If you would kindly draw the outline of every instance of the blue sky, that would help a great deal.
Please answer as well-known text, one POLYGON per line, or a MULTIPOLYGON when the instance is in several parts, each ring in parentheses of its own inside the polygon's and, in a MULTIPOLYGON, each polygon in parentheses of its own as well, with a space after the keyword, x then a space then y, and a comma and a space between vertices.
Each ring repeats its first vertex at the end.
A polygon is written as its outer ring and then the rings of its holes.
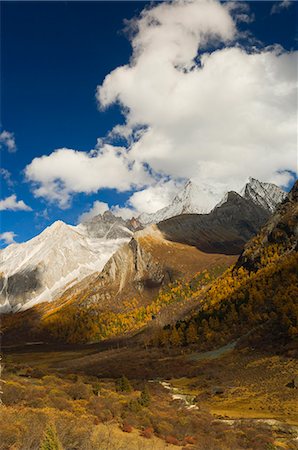
MULTIPOLYGON (((196 175, 190 169, 193 152, 191 145, 185 151, 191 162, 179 173, 181 163, 178 157, 170 157, 180 151, 173 146, 161 159, 151 152, 152 144, 142 138, 144 151, 142 157, 138 144, 139 137, 135 137, 137 127, 155 129, 153 108, 152 116, 146 115, 152 106, 149 102, 145 113, 138 104, 138 92, 142 93, 148 80, 142 78, 141 62, 145 66, 152 56, 152 65, 156 64, 155 53, 149 48, 144 50, 145 57, 137 63, 138 71, 129 70, 120 77, 112 75, 112 81, 104 84, 105 77, 115 69, 128 64, 132 55, 130 37, 123 32, 125 19, 137 17, 146 6, 144 2, 1 2, 2 47, 1 56, 2 69, 1 78, 1 128, 15 135, 16 151, 8 151, 3 142, 1 153, 1 167, 10 172, 11 182, 7 182, 7 176, 2 177, 1 190, 1 200, 16 194, 16 201, 22 201, 33 210, 1 210, 1 233, 14 231, 16 241, 21 242, 34 236, 49 224, 58 219, 75 224, 81 214, 89 210, 97 201, 142 212, 142 205, 150 204, 149 195, 160 196, 160 189, 167 194, 160 202, 152 200, 152 208, 163 205, 182 180, 196 175), (69 173, 60 175, 59 167, 53 175, 55 194, 49 193, 50 188, 45 179, 46 164, 34 167, 26 179, 24 170, 36 158, 52 154, 54 150, 65 148, 87 153, 96 147, 97 138, 104 138, 115 126, 121 124, 127 128, 115 138, 106 141, 116 147, 124 142, 124 135, 128 132, 133 135, 126 145, 130 156, 128 166, 134 165, 131 182, 117 182, 117 171, 111 173, 115 183, 109 181, 89 186, 87 181, 81 189, 72 186, 62 193, 67 199, 63 206, 56 190, 70 177, 69 173), (135 192, 144 190, 144 195, 129 200, 135 192), (131 79, 135 85, 135 91, 126 89, 131 79), (101 97, 95 95, 97 86, 103 86, 101 97), (48 191, 43 196, 36 189, 41 186, 48 191), (100 110, 98 102, 107 109, 100 110)), ((237 27, 239 32, 247 32, 233 41, 250 51, 253 46, 263 49, 270 45, 279 44, 291 54, 296 47, 295 25, 297 5, 289 5, 271 10, 275 3, 267 2, 250 2, 245 10, 238 12, 237 27), (245 14, 248 18, 240 21, 239 14, 245 14)), ((216 49, 231 48, 227 18, 219 17, 223 24, 222 42, 216 42, 216 49)), ((279 171, 293 171, 293 165, 283 166, 274 153, 277 163, 262 177, 268 179, 279 171)), ((152 143, 160 142, 161 136, 168 142, 165 132, 168 128, 166 124, 160 135, 152 137, 152 143)), ((285 103, 279 113, 285 117, 292 114, 285 103)), ((213 113, 205 108, 203 123, 207 122, 213 113)), ((218 174, 222 186, 231 174, 218 174)), ((293 181, 284 175, 279 184, 289 184, 293 181)), ((213 50, 213 42, 203 48, 205 53, 213 50)), ((84 173, 84 164, 82 159, 82 177, 90 177, 89 172, 84 173)), ((158 38, 160 48, 170 44, 158 38)), ((294 154, 289 141, 289 162, 294 154)), ((204 155, 198 161, 198 168, 203 167, 204 155)), ((264 147, 269 146, 271 137, 265 138, 264 147)), ((209 161, 200 178, 214 162, 209 161)), ((287 82, 290 69, 286 69, 284 77, 287 82)), ((163 142, 157 155, 162 153, 165 146, 163 142)), ((287 59, 280 67, 292 64, 287 59)), ((183 120, 180 116, 179 121, 183 133, 183 120)), ((264 112, 269 107, 264 98, 264 112)), ((282 69, 278 68, 276 72, 278 77, 282 69)), ((165 82, 161 74, 160 85, 165 82)), ((99 170, 98 177, 105 177, 99 170)), ((139 32, 141 43, 144 36, 139 32)), ((51 158, 47 163, 53 167, 51 158)), ((99 144, 96 151, 102 151, 99 144)), ((147 99, 139 100, 146 104, 147 99)), ((71 158, 79 156, 72 153, 71 158)))

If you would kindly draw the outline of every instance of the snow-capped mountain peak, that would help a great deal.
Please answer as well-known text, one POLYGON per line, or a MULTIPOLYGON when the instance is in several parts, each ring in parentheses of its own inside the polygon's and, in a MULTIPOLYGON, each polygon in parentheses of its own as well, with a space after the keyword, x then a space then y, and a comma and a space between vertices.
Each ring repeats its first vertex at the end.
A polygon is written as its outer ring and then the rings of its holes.
POLYGON ((37 236, 24 243, 11 245, 0 252, 0 308, 4 313, 12 310, 25 309, 41 302, 53 300, 60 291, 90 274, 97 271, 101 271, 106 262, 119 247, 130 239, 131 232, 121 224, 121 232, 115 229, 111 230, 112 225, 107 224, 103 227, 99 227, 101 233, 96 233, 96 220, 89 231, 86 225, 71 226, 61 221, 56 221, 37 236))
POLYGON ((277 205, 285 198, 287 194, 280 188, 274 184, 270 183, 262 182, 252 177, 249 177, 249 181, 245 185, 240 192, 240 195, 245 198, 252 200, 256 204, 271 212, 275 210, 277 205))
MULTIPOLYGON (((147 224, 157 223, 172 217, 182 214, 207 214, 215 208, 225 203, 227 197, 227 193, 222 197, 222 191, 205 184, 197 184, 190 179, 175 196, 171 204, 161 209, 154 213, 144 213, 139 216, 140 223, 147 224)), ((273 212, 278 204, 285 198, 286 194, 283 190, 274 184, 261 182, 254 178, 250 177, 248 181, 239 193, 242 197, 252 201, 266 210, 273 212)))
POLYGON ((148 214, 144 213, 139 216, 140 222, 144 224, 156 223, 181 214, 206 214, 210 212, 220 199, 220 194, 213 188, 204 184, 199 185, 190 180, 189 180, 175 196, 171 204, 161 209, 154 213, 148 214))

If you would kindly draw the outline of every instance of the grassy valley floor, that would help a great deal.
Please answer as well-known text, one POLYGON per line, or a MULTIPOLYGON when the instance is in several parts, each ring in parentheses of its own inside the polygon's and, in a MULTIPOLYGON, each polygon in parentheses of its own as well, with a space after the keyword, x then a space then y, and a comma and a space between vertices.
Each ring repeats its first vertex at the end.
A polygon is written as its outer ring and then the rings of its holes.
POLYGON ((178 353, 173 350, 148 349, 132 346, 128 345, 117 348, 103 348, 99 346, 52 348, 43 351, 42 345, 33 345, 20 348, 6 349, 4 357, 3 413, 1 449, 38 449, 45 429, 49 423, 54 423, 64 449, 101 449, 105 450, 182 448, 205 449, 297 449, 297 390, 291 384, 297 373, 298 367, 296 358, 268 353, 249 347, 233 349, 233 345, 216 351, 203 353, 191 352, 178 353), (129 389, 119 390, 119 378, 123 375, 128 379, 129 389), (143 405, 144 391, 150 396, 143 405), (31 420, 36 424, 33 433, 30 427, 31 420))

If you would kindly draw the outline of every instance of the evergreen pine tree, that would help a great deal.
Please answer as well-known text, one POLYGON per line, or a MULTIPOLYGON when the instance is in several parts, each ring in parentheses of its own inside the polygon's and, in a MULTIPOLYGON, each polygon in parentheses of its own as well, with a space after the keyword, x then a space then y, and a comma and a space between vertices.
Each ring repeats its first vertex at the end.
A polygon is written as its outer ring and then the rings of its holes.
POLYGON ((57 434, 56 427, 52 424, 47 427, 47 428, 44 433, 43 439, 40 445, 40 450, 63 450, 63 448, 61 444, 57 434))
POLYGON ((131 384, 130 383, 128 379, 123 375, 122 376, 117 382, 116 389, 116 390, 120 392, 131 392, 132 390, 131 384))
POLYGON ((138 400, 138 401, 141 406, 148 407, 150 403, 150 394, 147 385, 145 385, 144 389, 142 391, 139 399, 138 400))

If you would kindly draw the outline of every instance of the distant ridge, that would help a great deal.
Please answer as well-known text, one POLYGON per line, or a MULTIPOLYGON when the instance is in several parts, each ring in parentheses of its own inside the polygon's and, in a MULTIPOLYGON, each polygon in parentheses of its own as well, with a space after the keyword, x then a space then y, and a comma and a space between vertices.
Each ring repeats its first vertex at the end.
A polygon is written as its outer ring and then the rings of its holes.
MULTIPOLYGON (((164 220, 183 214, 209 214, 215 207, 219 206, 226 201, 227 194, 222 198, 215 188, 209 187, 205 185, 199 185, 189 180, 176 195, 171 204, 151 214, 142 213, 139 217, 139 221, 145 225, 154 223, 158 223, 164 220)), ((251 200, 255 204, 272 213, 280 202, 285 198, 286 194, 281 188, 271 183, 263 183, 251 177, 239 193, 243 198, 251 200)))

